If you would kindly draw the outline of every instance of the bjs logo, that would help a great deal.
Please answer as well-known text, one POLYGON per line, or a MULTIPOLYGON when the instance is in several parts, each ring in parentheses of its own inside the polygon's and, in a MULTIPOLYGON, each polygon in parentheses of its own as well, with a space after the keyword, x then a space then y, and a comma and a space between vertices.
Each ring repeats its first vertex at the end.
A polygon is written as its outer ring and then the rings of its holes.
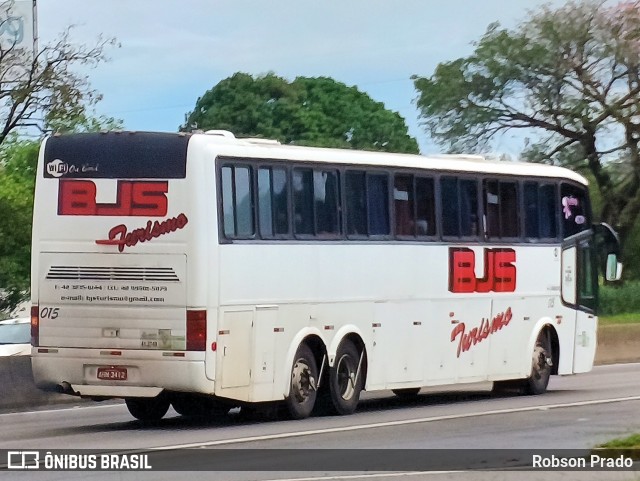
POLYGON ((492 292, 514 292, 516 287, 516 268, 513 264, 516 260, 516 252, 512 249, 484 249, 484 276, 476 279, 475 268, 476 263, 474 250, 466 248, 449 248, 449 291, 456 293, 468 293, 477 292, 481 293, 492 292))
POLYGON ((60 179, 59 184, 58 215, 114 216, 142 216, 163 217, 167 214, 168 202, 167 198, 168 186, 168 181, 117 181, 117 188, 116 203, 96 203, 96 185, 93 181, 85 180, 64 180, 60 179))

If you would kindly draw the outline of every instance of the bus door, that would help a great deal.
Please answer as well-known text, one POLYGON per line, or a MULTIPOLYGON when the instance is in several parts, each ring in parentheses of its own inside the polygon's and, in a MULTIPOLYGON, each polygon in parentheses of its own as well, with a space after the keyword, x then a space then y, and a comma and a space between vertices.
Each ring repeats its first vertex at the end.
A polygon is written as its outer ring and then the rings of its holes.
POLYGON ((561 290, 563 304, 569 308, 565 314, 565 321, 567 316, 571 317, 570 321, 575 322, 575 332, 573 373, 587 372, 592 368, 596 347, 597 318, 595 313, 597 302, 597 274, 593 230, 586 230, 567 239, 563 242, 562 253, 561 290))

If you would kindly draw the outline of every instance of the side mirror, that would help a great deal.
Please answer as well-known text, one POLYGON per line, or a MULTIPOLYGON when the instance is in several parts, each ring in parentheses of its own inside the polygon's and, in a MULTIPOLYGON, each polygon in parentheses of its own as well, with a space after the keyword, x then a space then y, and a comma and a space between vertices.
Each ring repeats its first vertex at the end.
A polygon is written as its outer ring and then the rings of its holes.
POLYGON ((618 262, 616 254, 612 253, 607 254, 606 264, 605 279, 610 282, 620 280, 623 266, 622 263, 618 262))

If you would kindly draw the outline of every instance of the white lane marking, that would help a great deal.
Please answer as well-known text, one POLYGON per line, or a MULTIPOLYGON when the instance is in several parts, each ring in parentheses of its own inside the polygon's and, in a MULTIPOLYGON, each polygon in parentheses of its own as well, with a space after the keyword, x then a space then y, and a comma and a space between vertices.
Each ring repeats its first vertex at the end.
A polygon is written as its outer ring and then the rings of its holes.
POLYGON ((463 471, 417 471, 415 472, 398 472, 376 473, 345 475, 335 475, 315 477, 291 478, 275 478, 268 480, 262 480, 265 481, 319 481, 342 480, 365 479, 370 479, 382 477, 394 477, 426 475, 451 474, 465 472, 463 471))
POLYGON ((543 410, 594 405, 630 401, 640 401, 640 396, 632 396, 630 397, 616 398, 568 403, 505 409, 457 414, 437 416, 413 419, 392 421, 321 429, 254 436, 213 441, 182 444, 147 448, 149 451, 162 450, 169 450, 185 448, 206 447, 250 442, 299 437, 305 436, 371 429, 407 425, 465 418, 543 410))
POLYGON ((42 414, 58 413, 68 411, 75 411, 79 409, 103 409, 108 408, 121 407, 125 405, 121 403, 116 404, 100 405, 76 405, 72 407, 67 408, 51 409, 46 410, 26 411, 18 412, 0 413, 0 417, 42 414))

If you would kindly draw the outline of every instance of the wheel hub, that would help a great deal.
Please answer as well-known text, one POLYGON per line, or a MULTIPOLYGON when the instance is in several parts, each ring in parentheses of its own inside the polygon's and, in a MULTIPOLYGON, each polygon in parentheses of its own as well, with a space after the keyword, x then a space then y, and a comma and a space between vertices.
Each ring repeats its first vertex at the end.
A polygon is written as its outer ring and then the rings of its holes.
POLYGON ((310 392, 316 390, 316 380, 311 374, 311 369, 306 363, 299 359, 294 365, 292 371, 292 390, 295 397, 298 402, 303 402, 310 397, 310 392))

